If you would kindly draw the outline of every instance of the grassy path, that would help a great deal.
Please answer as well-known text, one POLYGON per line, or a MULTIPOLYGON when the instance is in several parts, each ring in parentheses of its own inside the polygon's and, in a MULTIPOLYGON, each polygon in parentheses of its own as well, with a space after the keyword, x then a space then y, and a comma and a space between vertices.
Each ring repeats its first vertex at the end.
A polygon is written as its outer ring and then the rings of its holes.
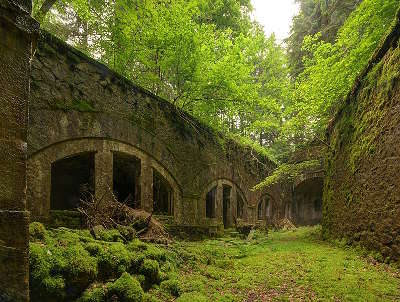
MULTIPOLYGON (((400 301, 400 275, 399 271, 387 265, 374 263, 358 255, 354 249, 336 247, 318 239, 318 228, 300 228, 295 231, 279 232, 271 232, 268 238, 257 238, 251 241, 242 240, 237 238, 226 238, 196 242, 179 242, 174 245, 173 249, 178 261, 182 264, 178 276, 183 294, 178 300, 183 302, 210 301, 400 301)), ((156 289, 154 293, 163 300, 169 299, 156 289)))

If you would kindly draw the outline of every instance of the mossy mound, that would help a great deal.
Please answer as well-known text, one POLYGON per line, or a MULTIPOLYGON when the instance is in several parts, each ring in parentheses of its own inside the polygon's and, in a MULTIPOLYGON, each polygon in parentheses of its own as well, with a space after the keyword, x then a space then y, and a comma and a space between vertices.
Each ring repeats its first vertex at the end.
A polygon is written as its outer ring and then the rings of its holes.
POLYGON ((125 272, 121 275, 122 276, 113 283, 108 286, 108 291, 107 295, 110 297, 118 297, 117 301, 126 302, 142 302, 144 293, 139 282, 128 273, 125 272))
POLYGON ((137 239, 127 241, 129 230, 123 235, 117 230, 101 230, 93 235, 87 230, 74 230, 65 228, 47 229, 37 221, 30 225, 30 289, 32 301, 78 301, 83 302, 114 301, 129 302, 144 301, 143 289, 147 290, 160 283, 163 275, 167 280, 167 274, 161 271, 161 268, 170 269, 170 266, 166 265, 166 250, 159 245, 144 243, 137 239))

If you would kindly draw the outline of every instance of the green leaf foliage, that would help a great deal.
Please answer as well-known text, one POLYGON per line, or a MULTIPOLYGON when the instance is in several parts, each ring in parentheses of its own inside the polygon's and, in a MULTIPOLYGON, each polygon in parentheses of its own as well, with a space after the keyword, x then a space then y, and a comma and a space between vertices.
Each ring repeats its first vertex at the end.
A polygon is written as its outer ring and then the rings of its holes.
POLYGON ((295 178, 308 171, 322 166, 320 160, 310 160, 302 162, 293 164, 283 164, 278 167, 274 172, 263 181, 259 184, 254 187, 253 190, 257 190, 268 187, 277 183, 286 183, 291 181, 295 178))
POLYGON ((332 43, 323 41, 321 33, 305 37, 302 48, 310 55, 303 57, 304 70, 297 79, 292 99, 293 103, 286 113, 294 117, 285 126, 287 131, 301 135, 306 139, 322 133, 341 100, 345 98, 352 87, 357 77, 367 65, 369 60, 385 34, 390 28, 398 7, 398 0, 364 0, 359 6, 349 17, 339 31, 336 40, 332 43))

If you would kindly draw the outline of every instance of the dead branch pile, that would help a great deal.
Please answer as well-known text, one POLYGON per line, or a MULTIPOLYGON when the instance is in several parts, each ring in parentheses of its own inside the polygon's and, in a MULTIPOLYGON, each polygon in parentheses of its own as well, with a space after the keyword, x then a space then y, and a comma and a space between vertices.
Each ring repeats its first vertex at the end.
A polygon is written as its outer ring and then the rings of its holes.
POLYGON ((167 244, 171 241, 171 237, 165 229, 163 225, 153 217, 153 214, 140 209, 133 209, 126 204, 118 201, 113 193, 109 190, 100 198, 96 198, 91 192, 84 192, 78 211, 84 216, 87 227, 92 231, 95 227, 100 226, 104 227, 106 229, 119 229, 121 226, 126 227, 131 227, 135 230, 138 237, 142 240, 152 242, 167 244))
POLYGON ((296 226, 293 224, 292 220, 291 222, 288 218, 285 218, 281 219, 277 219, 272 222, 272 226, 277 230, 292 230, 296 229, 296 226))

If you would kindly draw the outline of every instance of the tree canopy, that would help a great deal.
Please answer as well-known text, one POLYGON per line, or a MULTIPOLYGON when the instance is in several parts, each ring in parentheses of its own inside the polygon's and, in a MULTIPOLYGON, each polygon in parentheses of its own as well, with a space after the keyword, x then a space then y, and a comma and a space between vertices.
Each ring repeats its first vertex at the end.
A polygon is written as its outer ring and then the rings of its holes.
POLYGON ((398 7, 398 0, 299 0, 300 10, 293 20, 291 35, 283 44, 278 43, 274 35, 266 36, 261 25, 253 20, 251 0, 35 0, 33 16, 41 21, 42 27, 118 72, 124 76, 200 119, 209 125, 226 133, 249 138, 261 146, 269 149, 278 159, 282 159, 299 144, 304 144, 316 138, 323 140, 323 131, 337 106, 350 89, 356 77, 365 66, 382 37, 389 28, 398 7))

